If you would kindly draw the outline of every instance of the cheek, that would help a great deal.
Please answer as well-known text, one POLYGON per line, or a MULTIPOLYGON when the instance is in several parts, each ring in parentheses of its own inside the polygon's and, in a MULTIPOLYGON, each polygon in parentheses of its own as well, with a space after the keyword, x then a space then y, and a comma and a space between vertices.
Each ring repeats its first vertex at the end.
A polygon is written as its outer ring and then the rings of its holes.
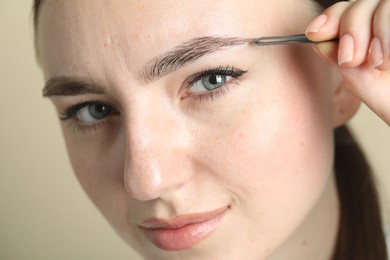
POLYGON ((136 229, 130 227, 128 222, 128 216, 132 214, 138 215, 139 205, 130 198, 125 189, 124 182, 123 168, 125 155, 124 146, 119 144, 125 142, 120 138, 124 135, 119 135, 103 133, 106 136, 94 136, 99 142, 84 139, 68 129, 63 129, 63 131, 70 160, 75 174, 82 187, 90 199, 110 223, 116 231, 132 245, 137 245, 140 243, 136 229))
MULTIPOLYGON (((228 124, 223 124, 217 131, 209 129, 209 137, 201 141, 207 144, 207 148, 201 148, 209 151, 208 165, 213 165, 213 172, 222 188, 235 195, 235 207, 239 208, 244 217, 243 226, 247 226, 249 231, 256 227, 256 231, 250 232, 254 237, 258 234, 267 234, 268 238, 261 237, 259 241, 266 239, 276 241, 275 236, 286 236, 294 230, 310 211, 318 200, 325 188, 332 173, 333 159, 333 130, 330 119, 331 115, 330 94, 326 84, 318 84, 319 73, 315 73, 317 80, 311 79, 308 73, 323 70, 322 65, 315 65, 304 73, 295 65, 287 64, 285 69, 281 66, 277 69, 271 69, 263 74, 269 77, 258 78, 252 82, 263 82, 263 86, 253 86, 252 98, 236 109, 236 116, 231 117, 228 124)), ((285 64, 290 61, 286 57, 285 64)))
MULTIPOLYGON (((317 193, 321 191, 332 169, 333 147, 332 130, 324 119, 321 123, 321 119, 325 118, 315 113, 316 109, 309 103, 300 103, 298 108, 294 102, 281 104, 277 101, 268 103, 269 108, 257 112, 254 106, 252 111, 243 114, 230 131, 224 131, 222 136, 217 132, 214 137, 206 140, 208 147, 201 150, 208 150, 210 165, 214 165, 214 172, 220 174, 219 178, 227 182, 227 186, 240 196, 252 202, 254 197, 258 203, 263 199, 272 205, 272 200, 285 195, 285 200, 278 201, 289 203, 296 197, 295 202, 299 202, 299 197, 304 198, 303 193, 317 193), (301 107, 306 105, 307 110, 301 107)), ((258 107, 264 108, 264 104, 258 107)))
POLYGON ((123 178, 124 152, 117 148, 121 148, 115 145, 116 134, 105 131, 87 137, 81 133, 74 132, 65 125, 62 128, 69 158, 75 174, 78 180, 88 196, 104 215, 113 214, 110 218, 117 214, 117 210, 122 210, 120 205, 125 204, 128 199, 124 189, 123 178), (114 205, 111 201, 118 202, 114 205))
MULTIPOLYGON (((299 203, 314 203, 301 198, 317 198, 323 189, 332 170, 333 149, 332 144, 332 130, 327 126, 318 122, 316 114, 310 111, 302 110, 285 103, 281 106, 273 107, 274 113, 267 112, 263 115, 256 113, 248 115, 252 118, 245 121, 246 126, 236 130, 240 132, 229 137, 233 145, 223 150, 231 151, 231 155, 226 155, 227 158, 233 158, 234 165, 229 165, 234 172, 232 176, 231 187, 239 187, 238 193, 246 200, 253 202, 263 210, 279 205, 285 210, 289 209, 298 213, 299 203)), ((283 215, 276 213, 274 217, 283 215)), ((305 208, 309 205, 301 205, 305 208)))

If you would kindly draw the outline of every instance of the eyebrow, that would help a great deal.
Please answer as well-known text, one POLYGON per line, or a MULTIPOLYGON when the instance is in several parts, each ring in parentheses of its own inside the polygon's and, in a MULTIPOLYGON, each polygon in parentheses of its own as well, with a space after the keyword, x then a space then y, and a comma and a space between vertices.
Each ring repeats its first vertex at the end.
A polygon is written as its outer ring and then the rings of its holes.
MULTIPOLYGON (((157 79, 175 71, 187 64, 192 62, 207 54, 226 49, 247 43, 249 41, 245 38, 233 37, 207 36, 209 37, 201 37, 192 39, 177 46, 171 50, 157 57, 150 60, 142 71, 138 76, 138 80, 145 85, 157 80, 157 79)), ((102 94, 106 93, 106 89, 100 86, 88 83, 87 81, 81 79, 62 76, 60 77, 53 78, 47 81, 42 91, 43 97, 58 96, 69 96, 87 94, 102 94)))
POLYGON ((104 88, 100 86, 93 84, 81 79, 62 76, 60 77, 56 77, 51 79, 47 81, 42 91, 43 97, 60 96, 70 96, 86 94, 103 94, 106 92, 104 88))
POLYGON ((201 37, 192 39, 177 46, 172 50, 157 57, 148 62, 146 67, 140 75, 140 80, 147 84, 176 70, 188 63, 193 62, 203 56, 210 53, 226 49, 247 43, 248 39, 236 37, 225 37, 209 36, 207 37, 201 37))

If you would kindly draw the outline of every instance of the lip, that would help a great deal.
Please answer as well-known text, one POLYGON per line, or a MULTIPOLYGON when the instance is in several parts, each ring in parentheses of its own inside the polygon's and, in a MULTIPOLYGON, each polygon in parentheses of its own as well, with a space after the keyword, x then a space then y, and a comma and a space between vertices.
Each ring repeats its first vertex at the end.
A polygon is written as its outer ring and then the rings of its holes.
POLYGON ((211 234, 218 226, 226 212, 231 206, 226 206, 209 212, 176 216, 172 219, 151 218, 143 222, 140 226, 143 230, 147 238, 156 246, 161 249, 172 251, 175 250, 182 250, 190 248, 194 246, 211 234))

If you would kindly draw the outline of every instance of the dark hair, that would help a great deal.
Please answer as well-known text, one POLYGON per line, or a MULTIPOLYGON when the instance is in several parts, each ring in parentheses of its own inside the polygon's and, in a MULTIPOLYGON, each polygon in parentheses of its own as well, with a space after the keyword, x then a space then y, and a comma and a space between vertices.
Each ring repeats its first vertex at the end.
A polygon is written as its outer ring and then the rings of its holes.
MULTIPOLYGON (((334 166, 338 193, 340 204, 340 221, 337 239, 332 260, 384 260, 388 259, 385 239, 382 226, 381 211, 379 203, 379 197, 377 192, 373 174, 364 154, 349 130, 346 126, 342 126, 334 130, 335 142, 335 159, 334 166)), ((34 0, 33 9, 34 21, 35 27, 37 25, 40 7, 44 0, 34 0)), ((343 0, 313 0, 323 9, 343 0)))
POLYGON ((375 185, 374 176, 366 159, 362 151, 350 132, 347 127, 343 126, 335 130, 335 171, 340 203, 340 221, 337 241, 333 259, 338 260, 384 260, 388 259, 385 238, 382 225, 381 212, 379 202, 379 197, 375 185))
POLYGON ((313 0, 316 2, 321 5, 321 6, 325 8, 329 7, 334 4, 338 2, 347 1, 349 0, 313 0))

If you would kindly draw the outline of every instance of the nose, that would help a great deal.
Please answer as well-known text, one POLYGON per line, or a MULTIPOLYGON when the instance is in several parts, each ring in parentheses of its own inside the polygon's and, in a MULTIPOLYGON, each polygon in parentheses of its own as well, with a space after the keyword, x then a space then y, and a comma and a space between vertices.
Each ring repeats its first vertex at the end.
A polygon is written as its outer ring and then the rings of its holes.
POLYGON ((140 113, 133 115, 126 120, 126 154, 124 172, 124 182, 127 193, 132 197, 140 201, 146 201, 164 197, 182 188, 191 177, 192 170, 191 163, 187 155, 186 140, 184 132, 183 124, 173 115, 159 111, 149 109, 148 112, 140 113))

